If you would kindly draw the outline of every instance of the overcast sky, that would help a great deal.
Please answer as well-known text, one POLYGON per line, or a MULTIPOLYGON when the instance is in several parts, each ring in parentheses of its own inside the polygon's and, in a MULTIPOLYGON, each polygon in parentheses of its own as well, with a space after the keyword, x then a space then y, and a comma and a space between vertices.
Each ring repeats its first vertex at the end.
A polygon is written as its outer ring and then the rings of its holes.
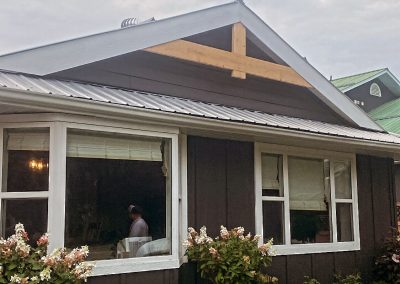
MULTIPOLYGON (((327 77, 331 75, 336 77, 385 67, 389 67, 396 76, 400 76, 400 0, 245 0, 246 4, 252 9, 303 56, 327 77)), ((0 54, 75 37, 118 28, 123 18, 134 17, 144 20, 153 16, 158 19, 229 2, 225 0, 64 0, 0 0, 0 54)))

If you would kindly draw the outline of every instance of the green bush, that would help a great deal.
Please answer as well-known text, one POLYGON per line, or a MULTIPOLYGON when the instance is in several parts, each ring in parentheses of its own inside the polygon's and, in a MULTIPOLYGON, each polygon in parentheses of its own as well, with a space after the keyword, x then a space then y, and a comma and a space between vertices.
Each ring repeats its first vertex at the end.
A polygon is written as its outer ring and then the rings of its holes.
POLYGON ((308 276, 306 276, 305 275, 303 284, 320 284, 320 282, 315 279, 308 276))
POLYGON ((244 229, 240 226, 229 231, 221 225, 220 236, 213 239, 207 235, 206 228, 202 227, 199 234, 192 228, 188 229, 188 238, 183 245, 187 248, 186 253, 190 261, 197 262, 197 266, 202 278, 209 280, 215 284, 234 284, 277 283, 277 279, 261 272, 271 264, 271 258, 272 254, 271 250, 272 244, 272 240, 265 244, 258 246, 259 236, 252 237, 251 234, 244 236, 244 229))
MULTIPOLYGON (((346 276, 342 276, 339 274, 338 274, 334 276, 334 280, 333 284, 361 284, 361 278, 359 274, 354 274, 346 276)), ((317 280, 308 276, 304 276, 305 280, 304 280, 303 284, 319 284, 321 283, 317 280)))
POLYGON ((342 276, 339 274, 334 276, 334 284, 361 284, 361 276, 357 273, 358 274, 353 274, 346 276, 342 276))
POLYGON ((400 235, 398 230, 393 230, 387 238, 386 238, 382 248, 379 255, 375 258, 375 262, 374 275, 376 281, 380 281, 386 283, 400 283, 400 235))
POLYGON ((57 249, 47 256, 48 240, 47 233, 38 239, 36 248, 31 247, 28 243, 28 234, 21 223, 15 226, 15 234, 6 239, 0 239, 0 283, 8 284, 8 283, 31 284, 65 284, 80 283, 85 282, 91 271, 94 266, 83 262, 88 255, 88 248, 84 247, 67 252, 65 249, 57 249))

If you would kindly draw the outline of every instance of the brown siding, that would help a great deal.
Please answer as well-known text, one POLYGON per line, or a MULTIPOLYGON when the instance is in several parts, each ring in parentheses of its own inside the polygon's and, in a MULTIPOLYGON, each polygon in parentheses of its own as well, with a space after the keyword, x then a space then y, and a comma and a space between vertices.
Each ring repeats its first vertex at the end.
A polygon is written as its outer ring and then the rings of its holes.
POLYGON ((341 124, 348 124, 321 101, 312 93, 308 89, 249 76, 246 80, 233 79, 230 72, 177 60, 162 56, 140 51, 64 71, 53 75, 57 77, 85 81, 131 89, 152 92, 220 104, 262 111, 269 113, 279 114, 341 124))
MULTIPOLYGON (((220 224, 226 224, 231 227, 241 225, 253 233, 255 229, 254 218, 254 194, 253 143, 214 139, 198 137, 188 137, 188 203, 189 225, 197 228, 205 224, 213 235, 218 233, 220 224)), ((369 283, 371 276, 371 268, 374 254, 379 246, 383 237, 394 224, 395 215, 394 211, 393 160, 363 155, 357 155, 357 177, 358 183, 361 247, 361 251, 285 256, 278 256, 273 258, 273 265, 267 270, 279 278, 281 283, 302 283, 305 275, 315 277, 322 283, 332 283, 333 275, 337 273, 347 274, 355 272, 361 272, 365 283, 369 283)), ((191 264, 185 264, 179 270, 161 271, 92 278, 88 283, 95 284, 105 283, 114 284, 137 283, 168 284, 176 283, 185 284, 189 283, 200 284, 207 283, 198 278, 195 267, 191 264)))

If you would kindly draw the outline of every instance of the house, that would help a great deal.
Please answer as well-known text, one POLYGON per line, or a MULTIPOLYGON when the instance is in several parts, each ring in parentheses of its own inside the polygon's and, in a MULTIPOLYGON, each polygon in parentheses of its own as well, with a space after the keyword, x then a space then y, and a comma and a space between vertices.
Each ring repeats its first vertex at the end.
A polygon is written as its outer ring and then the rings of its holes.
POLYGON ((182 246, 188 226, 199 227, 206 224, 210 234, 218 234, 220 225, 231 227, 242 226, 266 240, 273 237, 277 254, 269 271, 284 283, 302 283, 304 275, 314 276, 322 283, 331 283, 334 273, 348 274, 360 270, 366 282, 370 279, 373 257, 388 230, 395 222, 395 195, 393 187, 393 161, 399 151, 400 137, 388 133, 326 79, 255 14, 239 0, 231 3, 166 19, 141 23, 106 32, 0 56, 0 92, 1 187, 2 235, 7 234, 15 222, 23 222, 34 237, 48 229, 52 247, 89 245, 96 268, 89 283, 198 283, 193 265, 186 263, 182 246), (139 245, 126 239, 129 226, 127 207, 131 204, 142 207, 151 237, 139 245))
MULTIPOLYGON (((396 99, 400 96, 400 82, 396 76, 387 68, 380 69, 335 79, 331 81, 335 86, 349 97, 357 105, 367 112, 371 112, 378 107, 388 102, 390 102, 396 99)), ((387 130, 391 131, 390 129, 386 129, 384 125, 380 125, 387 130)))
MULTIPOLYGON (((392 133, 400 134, 400 80, 387 68, 381 69, 332 80, 332 83, 364 110, 368 112, 369 116, 385 130, 392 133)), ((400 171, 399 162, 395 160, 395 165, 394 169, 395 175, 395 184, 397 200, 397 212, 400 228, 400 171)))

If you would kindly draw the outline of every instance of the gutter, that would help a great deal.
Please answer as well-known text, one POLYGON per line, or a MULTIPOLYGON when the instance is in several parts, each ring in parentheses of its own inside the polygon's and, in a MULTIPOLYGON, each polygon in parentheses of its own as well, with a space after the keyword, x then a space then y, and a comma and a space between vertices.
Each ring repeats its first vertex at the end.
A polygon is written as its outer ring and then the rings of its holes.
POLYGON ((400 144, 376 141, 310 132, 302 130, 297 130, 261 125, 220 120, 209 118, 192 116, 171 112, 167 112, 129 106, 118 105, 104 102, 100 102, 79 98, 46 94, 37 92, 5 88, 0 90, 0 103, 16 106, 33 108, 43 112, 59 112, 106 118, 158 124, 172 126, 192 128, 200 130, 256 136, 274 135, 281 136, 288 136, 294 138, 306 139, 323 142, 345 143, 350 145, 364 147, 372 147, 377 150, 388 151, 394 153, 400 153, 400 144))

